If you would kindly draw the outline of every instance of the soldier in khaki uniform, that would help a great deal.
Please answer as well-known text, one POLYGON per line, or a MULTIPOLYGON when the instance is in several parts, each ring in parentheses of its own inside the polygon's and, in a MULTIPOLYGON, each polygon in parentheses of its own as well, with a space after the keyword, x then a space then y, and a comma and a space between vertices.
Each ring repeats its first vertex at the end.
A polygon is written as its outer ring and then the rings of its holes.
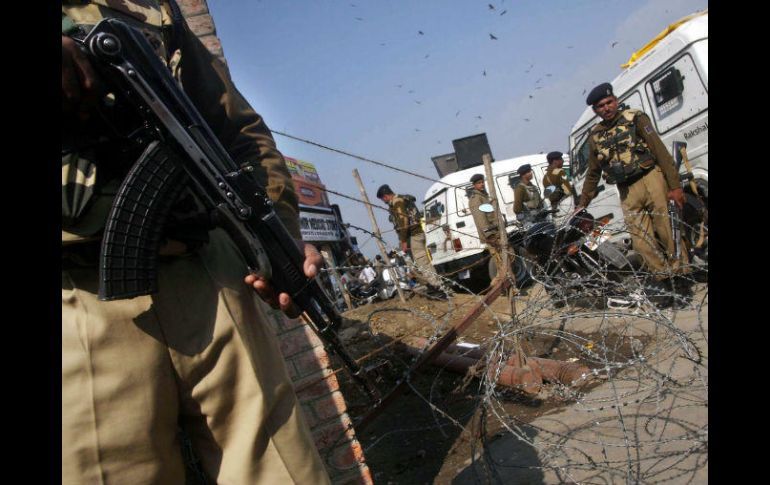
MULTIPOLYGON (((596 195, 596 190, 602 170, 606 175, 607 183, 617 184, 621 200, 624 217, 631 235, 634 249, 642 255, 648 269, 658 282, 665 280, 673 273, 686 273, 687 253, 682 250, 680 259, 674 260, 675 248, 667 210, 667 200, 674 200, 681 210, 685 202, 679 176, 672 157, 666 149, 647 115, 639 110, 629 109, 619 110, 618 102, 609 83, 603 83, 590 92, 586 101, 603 120, 591 128, 589 139, 589 156, 586 178, 576 211, 586 206, 596 195)), ((685 293, 690 289, 680 286, 680 290, 685 293)))
POLYGON ((543 188, 554 186, 555 190, 548 197, 552 208, 557 208, 559 203, 567 196, 574 196, 575 192, 573 187, 569 181, 563 168, 563 154, 558 151, 554 151, 547 154, 548 167, 542 181, 543 188))
POLYGON ((498 225, 494 212, 483 212, 478 208, 483 204, 490 204, 491 200, 485 188, 484 177, 482 174, 474 174, 470 180, 473 185, 469 192, 469 205, 479 237, 480 243, 485 243, 487 249, 494 261, 499 275, 503 274, 501 270, 503 264, 500 252, 500 245, 498 225))
POLYGON ((518 221, 526 221, 531 219, 534 214, 543 208, 543 201, 538 187, 532 183, 534 175, 530 164, 524 164, 517 169, 517 173, 521 176, 520 181, 516 186, 514 190, 514 202, 513 209, 518 221))
MULTIPOLYGON (((234 87, 226 69, 187 28, 176 5, 167 1, 64 1, 62 5, 62 293, 62 484, 177 484, 186 483, 178 432, 180 424, 188 435, 205 474, 212 483, 263 484, 288 483, 331 483, 298 403, 269 320, 276 318, 247 284, 277 307, 295 314, 288 294, 274 295, 267 282, 247 274, 247 265, 223 231, 211 231, 195 219, 199 203, 191 191, 184 192, 174 205, 165 233, 158 273, 159 293, 108 302, 97 300, 99 242, 116 189, 141 150, 117 139, 93 108, 103 93, 93 67, 70 37, 82 37, 102 18, 117 17, 142 28, 164 61, 237 163, 252 165, 259 180, 266 187, 285 226, 299 240, 298 205, 287 168, 264 122, 234 87)), ((316 274, 321 257, 306 244, 305 275, 316 274)))
POLYGON ((420 272, 414 276, 429 288, 429 292, 439 294, 441 283, 429 261, 426 246, 426 236, 417 215, 408 209, 410 205, 404 196, 395 194, 386 183, 377 190, 377 197, 388 204, 392 221, 397 232, 402 252, 410 250, 415 264, 420 272))

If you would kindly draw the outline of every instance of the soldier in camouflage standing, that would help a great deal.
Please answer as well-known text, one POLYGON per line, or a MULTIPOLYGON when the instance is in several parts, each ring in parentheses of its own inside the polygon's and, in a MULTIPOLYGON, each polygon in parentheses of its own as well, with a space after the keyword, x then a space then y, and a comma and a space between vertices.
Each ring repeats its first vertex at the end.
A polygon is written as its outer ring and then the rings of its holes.
MULTIPOLYGON (((266 281, 246 273, 247 264, 225 233, 202 222, 199 200, 188 187, 174 204, 164 234, 158 270, 159 291, 152 295, 105 302, 97 299, 98 261, 102 233, 116 189, 144 147, 117 135, 100 116, 111 109, 102 103, 104 84, 72 38, 82 38, 102 18, 117 18, 140 28, 236 162, 250 165, 275 204, 275 210, 291 234, 300 238, 297 201, 290 175, 265 123, 236 90, 223 63, 211 55, 185 24, 177 5, 170 1, 129 0, 98 2, 68 1, 62 2, 62 366, 62 484, 183 484, 186 479, 177 426, 184 428, 209 483, 267 484, 284 483, 331 483, 296 398, 270 320, 276 318, 256 296, 260 295, 275 307, 297 316, 288 294, 275 295, 266 281)), ((305 245, 305 275, 312 278, 323 260, 311 245, 305 245)))
POLYGON ((545 189, 552 185, 555 189, 548 197, 553 209, 557 208, 559 203, 567 196, 574 196, 575 192, 573 187, 570 183, 563 168, 563 154, 558 151, 554 151, 547 154, 548 167, 542 181, 543 188, 545 189))
POLYGON ((501 270, 503 264, 500 249, 500 243, 498 225, 494 212, 483 212, 478 208, 483 204, 490 204, 491 200, 485 188, 484 177, 482 174, 474 174, 471 178, 472 187, 469 191, 469 208, 473 217, 479 237, 480 242, 486 245, 487 249, 494 261, 497 272, 496 278, 504 274, 501 270))
POLYGON ((530 164, 524 164, 517 169, 517 172, 520 176, 520 181, 516 186, 514 190, 514 202, 513 209, 518 221, 528 221, 532 219, 534 214, 543 208, 543 201, 538 187, 532 183, 534 175, 530 164))
POLYGON ((377 192, 377 197, 388 204, 391 219, 398 235, 401 249, 405 253, 410 250, 415 264, 418 270, 416 277, 419 282, 425 284, 431 294, 439 295, 443 294, 440 289, 441 283, 429 261, 426 249, 426 237, 421 225, 420 215, 412 196, 398 195, 393 192, 387 184, 380 186, 377 192))
MULTIPOLYGON (((673 200, 681 210, 684 203, 684 195, 674 162, 652 125, 650 118, 641 111, 633 109, 619 109, 618 101, 609 83, 603 83, 592 90, 585 101, 602 120, 591 128, 588 140, 589 154, 586 177, 576 211, 587 206, 595 196, 600 176, 604 171, 607 183, 617 184, 625 220, 632 238, 633 247, 644 259, 647 269, 652 275, 658 289, 672 288, 666 282, 671 276, 688 272, 687 265, 688 261, 687 252, 682 250, 680 259, 675 258, 675 247, 668 214, 668 200, 673 200)), ((689 282, 683 278, 674 278, 675 288, 681 295, 689 296, 690 288, 689 282)))

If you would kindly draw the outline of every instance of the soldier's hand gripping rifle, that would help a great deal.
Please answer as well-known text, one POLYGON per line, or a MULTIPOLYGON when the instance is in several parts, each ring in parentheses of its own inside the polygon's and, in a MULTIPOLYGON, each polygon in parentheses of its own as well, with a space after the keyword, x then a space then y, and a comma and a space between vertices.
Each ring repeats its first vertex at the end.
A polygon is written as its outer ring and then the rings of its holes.
POLYGON ((341 323, 340 316, 316 280, 305 278, 303 270, 304 255, 279 219, 265 190, 258 182, 251 166, 240 167, 231 158, 140 31, 117 19, 105 19, 96 25, 81 43, 101 78, 123 102, 127 102, 144 126, 135 132, 147 146, 139 160, 132 166, 115 199, 105 228, 100 255, 99 296, 101 300, 123 299, 157 292, 157 257, 163 226, 172 204, 184 186, 189 184, 207 207, 213 221, 227 232, 242 254, 251 270, 260 272, 277 292, 287 292, 329 348, 340 357, 355 379, 373 399, 378 400, 378 394, 367 375, 344 349, 335 332, 341 323))

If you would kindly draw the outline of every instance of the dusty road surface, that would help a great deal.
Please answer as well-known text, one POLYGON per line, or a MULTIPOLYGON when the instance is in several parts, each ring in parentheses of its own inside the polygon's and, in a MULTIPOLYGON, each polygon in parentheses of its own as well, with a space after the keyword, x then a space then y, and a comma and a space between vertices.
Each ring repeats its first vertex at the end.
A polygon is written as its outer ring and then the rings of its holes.
MULTIPOLYGON (((484 355, 467 373, 453 372, 444 367, 428 365, 411 377, 407 391, 358 433, 376 484, 465 484, 488 483, 522 484, 595 483, 707 483, 708 405, 708 287, 701 283, 688 307, 679 311, 659 310, 647 302, 623 308, 600 308, 572 305, 557 308, 538 284, 514 299, 516 318, 512 319, 511 299, 500 297, 461 335, 460 341, 484 355), (584 364, 590 371, 570 385, 547 381, 535 395, 494 384, 490 369, 509 358, 518 340, 525 354, 584 364)), ((348 321, 342 335, 354 355, 378 370, 378 387, 388 393, 427 345, 417 337, 438 339, 481 298, 472 294, 457 294, 446 301, 434 301, 417 295, 403 304, 397 299, 360 307, 345 314, 348 321)), ((344 386, 352 418, 360 418, 371 409, 352 386, 344 386)))

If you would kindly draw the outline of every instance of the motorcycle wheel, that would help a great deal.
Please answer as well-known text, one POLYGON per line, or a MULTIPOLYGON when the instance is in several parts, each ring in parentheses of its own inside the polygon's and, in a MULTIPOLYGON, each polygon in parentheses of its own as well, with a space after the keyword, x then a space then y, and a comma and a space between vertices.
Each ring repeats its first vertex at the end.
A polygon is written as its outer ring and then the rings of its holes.
MULTIPOLYGON (((518 288, 524 288, 532 283, 532 278, 531 271, 532 267, 531 263, 517 254, 514 260, 511 264, 511 268, 518 288)), ((489 258, 488 269, 490 280, 494 279, 497 274, 497 267, 494 258, 489 258)))

